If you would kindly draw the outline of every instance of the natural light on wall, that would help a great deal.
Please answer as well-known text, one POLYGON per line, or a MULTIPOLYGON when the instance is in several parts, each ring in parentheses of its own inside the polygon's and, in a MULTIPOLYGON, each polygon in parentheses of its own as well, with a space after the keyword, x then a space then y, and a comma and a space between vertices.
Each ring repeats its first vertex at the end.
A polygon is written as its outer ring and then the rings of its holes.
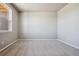
POLYGON ((0 3, 0 32, 8 32, 12 31, 12 11, 6 4, 0 3))

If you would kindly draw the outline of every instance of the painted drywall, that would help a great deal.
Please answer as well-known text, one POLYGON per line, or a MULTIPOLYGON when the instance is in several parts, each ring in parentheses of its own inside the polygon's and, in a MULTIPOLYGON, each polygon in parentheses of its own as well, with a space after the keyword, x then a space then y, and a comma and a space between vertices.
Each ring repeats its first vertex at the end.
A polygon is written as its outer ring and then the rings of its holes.
POLYGON ((0 49, 1 49, 7 45, 15 40, 16 40, 16 39, 18 35, 17 27, 18 25, 18 14, 14 7, 12 5, 8 4, 7 4, 12 10, 12 32, 0 32, 0 49))
POLYGON ((71 3, 73 4, 69 4, 67 5, 59 11, 58 12, 58 25, 57 23, 58 27, 58 39, 64 42, 76 47, 79 48, 79 4, 75 3, 77 4, 73 3, 75 4, 71 3))
POLYGON ((56 35, 57 31, 57 18, 56 20, 57 16, 57 13, 55 12, 21 12, 19 15, 19 38, 20 38, 24 39, 22 38, 27 39, 56 39, 57 37, 57 33, 56 35))

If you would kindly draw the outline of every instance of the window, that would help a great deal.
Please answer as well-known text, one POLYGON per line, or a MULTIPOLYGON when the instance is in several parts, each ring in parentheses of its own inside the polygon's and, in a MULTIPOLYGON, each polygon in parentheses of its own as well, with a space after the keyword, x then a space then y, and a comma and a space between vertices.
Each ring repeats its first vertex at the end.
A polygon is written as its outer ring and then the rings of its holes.
POLYGON ((6 4, 0 3, 0 32, 11 31, 12 31, 12 11, 6 4))

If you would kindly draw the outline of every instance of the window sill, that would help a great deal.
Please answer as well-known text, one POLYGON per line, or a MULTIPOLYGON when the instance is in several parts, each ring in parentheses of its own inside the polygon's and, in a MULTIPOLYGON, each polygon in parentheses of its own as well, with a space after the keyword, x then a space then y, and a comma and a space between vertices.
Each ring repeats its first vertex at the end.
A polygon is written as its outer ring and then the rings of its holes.
POLYGON ((13 31, 2 30, 4 31, 0 31, 0 33, 8 32, 12 32, 13 31))

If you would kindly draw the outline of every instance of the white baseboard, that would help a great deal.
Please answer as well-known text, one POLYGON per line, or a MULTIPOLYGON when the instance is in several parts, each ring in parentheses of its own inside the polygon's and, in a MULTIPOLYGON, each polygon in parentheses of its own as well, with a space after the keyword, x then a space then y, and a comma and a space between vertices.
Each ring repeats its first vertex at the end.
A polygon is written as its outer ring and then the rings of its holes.
POLYGON ((62 40, 58 39, 58 41, 59 41, 70 46, 79 50, 79 47, 71 44, 62 40))
POLYGON ((20 40, 58 40, 56 39, 17 39, 20 40))
POLYGON ((13 44, 17 41, 19 40, 16 40, 11 43, 7 45, 1 49, 0 48, 0 52, 4 50, 13 44))

